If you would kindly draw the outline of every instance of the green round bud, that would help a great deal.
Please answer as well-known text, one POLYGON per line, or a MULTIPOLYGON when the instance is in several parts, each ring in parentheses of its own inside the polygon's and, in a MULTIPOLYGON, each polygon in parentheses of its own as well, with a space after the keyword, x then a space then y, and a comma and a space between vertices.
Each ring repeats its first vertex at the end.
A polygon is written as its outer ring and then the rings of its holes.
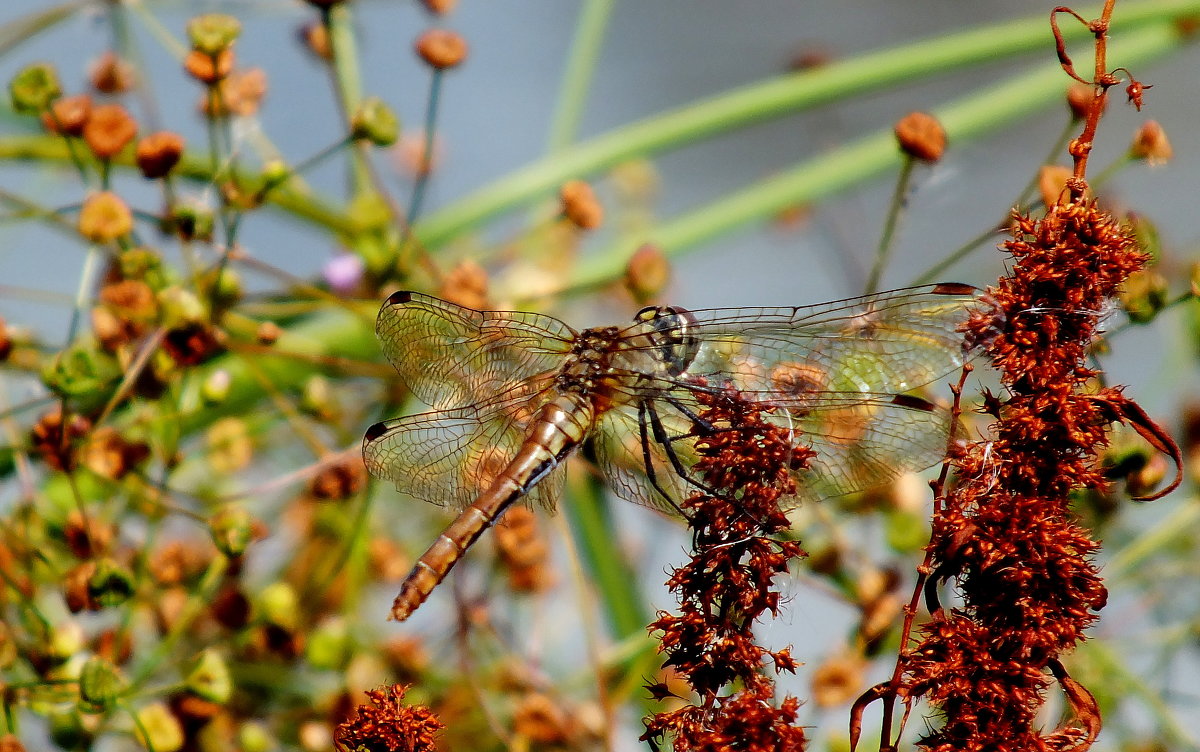
POLYGON ((17 73, 10 81, 9 87, 12 106, 18 113, 35 114, 45 111, 53 101, 61 96, 62 90, 55 68, 50 64, 40 63, 28 66, 17 73))
POLYGON ((216 650, 208 648, 193 660, 187 672, 185 682, 187 689, 203 699, 222 705, 228 702, 232 694, 233 684, 226 662, 216 650))
POLYGON ((84 414, 103 407, 122 377, 122 367, 112 355, 100 349, 94 341, 84 340, 75 344, 48 362, 42 369, 41 377, 45 386, 56 394, 71 401, 72 407, 84 414))
POLYGON ((202 322, 205 317, 205 306, 194 293, 179 286, 170 286, 158 293, 158 301, 161 308, 162 324, 169 329, 175 329, 202 322))
POLYGON ((187 26, 187 32, 192 48, 209 55, 215 55, 230 47, 240 34, 241 25, 237 18, 225 14, 213 13, 199 16, 192 19, 187 26))
POLYGON ((81 710, 96 712, 109 710, 127 688, 127 684, 115 666, 107 660, 95 655, 85 663, 79 676, 79 690, 81 710))
POLYGON ((232 504, 224 507, 211 517, 208 522, 212 539, 218 550, 225 555, 232 558, 241 556, 253 538, 253 519, 244 508, 232 504))
POLYGON ((288 629, 296 626, 296 618, 299 608, 299 598, 293 587, 285 582, 275 582, 264 588, 258 596, 258 610, 266 622, 288 629))
POLYGON ((201 395, 206 404, 211 406, 223 403, 228 397, 231 386, 231 377, 228 371, 224 369, 218 369, 207 376, 201 387, 201 395))
POLYGON ((399 120, 392 110, 378 97, 369 97, 361 103, 351 119, 351 137, 356 140, 366 140, 377 146, 389 146, 398 140, 400 128, 399 120))
POLYGON ((184 746, 186 740, 181 723, 165 704, 158 702, 142 707, 137 713, 139 724, 148 738, 143 739, 139 731, 138 737, 146 748, 159 752, 176 752, 184 746))
POLYGON ((87 587, 89 597, 105 608, 119 605, 129 599, 135 592, 135 583, 131 572, 112 559, 100 559, 96 564, 95 569, 88 579, 87 587))
POLYGON ((335 618, 324 621, 310 634, 306 647, 306 658, 314 668, 329 670, 341 670, 351 656, 351 643, 349 630, 344 620, 335 618))

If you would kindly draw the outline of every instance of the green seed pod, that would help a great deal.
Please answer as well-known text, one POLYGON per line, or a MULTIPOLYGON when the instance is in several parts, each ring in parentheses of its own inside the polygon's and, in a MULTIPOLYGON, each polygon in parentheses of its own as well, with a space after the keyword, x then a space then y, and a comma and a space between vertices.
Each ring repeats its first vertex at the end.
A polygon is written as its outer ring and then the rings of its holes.
POLYGON ((9 87, 12 106, 18 113, 35 114, 45 111, 54 100, 61 96, 62 90, 55 68, 48 64, 40 63, 28 66, 17 73, 10 81, 9 87))
POLYGON ((43 368, 41 375, 44 385, 59 396, 69 399, 74 409, 85 414, 101 408, 106 404, 122 375, 121 367, 114 357, 100 349, 93 340, 81 340, 48 362, 43 368))
POLYGON ((195 17, 188 23, 187 32, 192 48, 209 55, 215 55, 232 46, 235 41, 240 34, 241 25, 237 18, 224 14, 213 13, 195 17))
POLYGON ((241 506, 227 505, 211 517, 208 522, 211 536, 218 550, 228 557, 237 557, 242 555, 253 538, 253 528, 251 516, 241 506))
POLYGON ((95 655, 85 663, 80 674, 79 681, 80 707, 86 712, 101 712, 110 710, 126 689, 127 684, 116 667, 104 658, 95 655))
POLYGON ((206 404, 211 406, 223 403, 228 397, 231 386, 231 376, 227 370, 220 369, 210 373, 206 378, 201 387, 201 395, 206 404))
POLYGON ((334 670, 342 669, 350 657, 351 641, 348 627, 343 619, 328 619, 321 623, 310 635, 306 647, 306 657, 310 665, 317 669, 334 670))
POLYGON ((96 562, 95 570, 88 579, 87 587, 89 597, 104 607, 111 607, 119 605, 127 600, 134 594, 136 586, 131 572, 116 562, 110 559, 102 559, 96 562))
POLYGON ((377 146, 390 146, 398 139, 400 128, 399 120, 392 110, 378 97, 369 97, 361 103, 351 120, 351 137, 356 140, 366 140, 377 146))
POLYGON ((260 593, 258 599, 259 611, 266 622, 288 629, 292 628, 296 625, 299 602, 298 596, 292 586, 283 582, 275 582, 264 588, 260 593))
POLYGON ((185 683, 188 690, 206 700, 222 705, 228 702, 233 690, 233 683, 226 662, 216 650, 210 648, 204 650, 192 663, 186 675, 185 683))
POLYGON ((145 748, 157 752, 176 752, 181 749, 186 741, 181 723, 165 704, 158 702, 146 706, 137 711, 137 717, 141 728, 149 738, 143 738, 141 732, 136 735, 145 748))

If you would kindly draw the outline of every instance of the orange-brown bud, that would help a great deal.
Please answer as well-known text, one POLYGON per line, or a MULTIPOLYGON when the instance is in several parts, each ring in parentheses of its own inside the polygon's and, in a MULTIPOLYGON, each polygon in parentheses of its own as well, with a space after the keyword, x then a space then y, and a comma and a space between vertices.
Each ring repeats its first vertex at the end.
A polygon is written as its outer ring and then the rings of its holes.
POLYGON ((572 223, 581 229, 595 229, 601 225, 603 218, 603 208, 596 199, 593 191, 589 184, 581 180, 570 180, 560 188, 561 213, 572 223))
MULTIPOLYGON (((1087 115, 1095 97, 1095 90, 1093 86, 1080 83, 1075 83, 1068 87, 1066 94, 1066 100, 1073 119, 1082 121, 1087 115)), ((1107 98, 1103 102, 1107 105, 1107 98)))
POLYGON ((514 714, 513 727, 516 733, 539 745, 562 745, 567 743, 571 736, 571 719, 565 708, 544 694, 531 692, 521 699, 514 714))
POLYGON ((1061 202, 1069 201, 1070 197, 1066 187, 1073 174, 1070 168, 1058 165, 1044 165, 1039 169, 1038 184, 1039 190, 1044 206, 1049 207, 1061 202))
POLYGON ((64 135, 77 137, 81 136, 92 111, 92 101, 90 96, 84 94, 56 99, 51 105, 49 111, 42 114, 42 122, 47 131, 64 135))
POLYGON ((339 500, 349 498, 362 490, 367 480, 366 470, 361 459, 357 456, 352 459, 329 466, 313 477, 309 487, 309 494, 316 500, 339 500))
POLYGON ((812 697, 818 707, 830 707, 848 702, 859 695, 865 680, 864 661, 858 656, 842 654, 829 659, 814 669, 812 681, 812 697))
POLYGON ((900 119, 894 127, 894 132, 901 150, 910 156, 928 162, 938 161, 943 155, 946 145, 946 134, 939 121, 930 114, 919 112, 913 112, 900 119))
POLYGON ((423 6, 430 12, 439 15, 444 15, 448 14, 454 10, 457 4, 457 0, 421 0, 423 6))
POLYGON ((3 317, 0 317, 0 362, 5 361, 12 352, 13 344, 11 336, 8 328, 6 322, 3 317))
POLYGON ((415 46, 418 54, 427 64, 436 69, 447 69, 459 65, 467 55, 467 42, 458 34, 449 30, 439 29, 432 29, 423 33, 418 39, 415 46))
POLYGON ((114 241, 130 233, 133 228, 133 220, 131 211, 124 201, 113 192, 101 192, 93 194, 86 199, 79 214, 78 227, 80 234, 94 243, 103 244, 114 241))
POLYGON ((96 91, 106 94, 121 94, 133 88, 136 80, 135 68, 112 51, 106 51, 92 63, 89 69, 89 77, 91 85, 96 91))
POLYGON ((455 265, 446 275, 439 289, 439 295, 446 300, 471 308, 479 309, 486 308, 488 304, 488 274, 484 268, 472 260, 464 259, 455 265))
POLYGON ((282 334, 282 330, 278 325, 271 321, 265 321, 260 323, 256 332, 256 338, 259 343, 265 345, 271 345, 278 341, 279 338, 282 334))
POLYGON ((627 288, 638 302, 645 303, 660 295, 667 284, 670 274, 670 263, 659 247, 651 243, 646 243, 639 247, 630 258, 627 264, 624 281, 627 288))
POLYGON ((1171 145, 1165 131, 1157 121, 1149 120, 1144 122, 1135 135, 1130 147, 1130 156, 1136 159, 1143 159, 1152 165, 1164 164, 1172 158, 1173 152, 1171 145))
POLYGON ((82 135, 90 150, 101 160, 108 160, 120 153, 137 136, 137 123, 122 106, 114 104, 95 107, 83 127, 82 135))
POLYGON ((298 38, 308 51, 321 60, 328 61, 333 60, 333 49, 328 29, 324 24, 313 22, 302 25, 297 32, 298 38))
POLYGON ((140 139, 136 148, 136 162, 144 177, 148 179, 162 178, 173 170, 180 160, 184 145, 182 137, 170 131, 159 131, 140 139))
POLYGON ((211 86, 227 77, 233 70, 235 57, 232 48, 226 48, 212 55, 196 50, 190 51, 184 60, 184 66, 187 73, 197 80, 211 86))

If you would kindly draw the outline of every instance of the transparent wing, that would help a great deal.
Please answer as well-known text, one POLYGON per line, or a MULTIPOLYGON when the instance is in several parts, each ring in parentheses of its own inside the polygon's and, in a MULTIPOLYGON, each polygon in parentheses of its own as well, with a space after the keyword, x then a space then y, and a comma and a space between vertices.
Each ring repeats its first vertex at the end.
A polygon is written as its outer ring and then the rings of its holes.
POLYGON ((522 312, 478 311, 415 292, 403 291, 392 294, 384 303, 377 317, 376 330, 387 358, 395 367, 403 381, 419 400, 439 410, 462 408, 477 400, 500 394, 556 368, 570 348, 575 332, 563 322, 548 316, 522 312))
MULTIPOLYGON (((636 407, 623 407, 605 412, 596 423, 592 435, 592 446, 598 466, 612 490, 619 498, 672 515, 679 515, 676 505, 697 489, 675 469, 664 444, 654 438, 649 417, 639 420, 636 407)), ((692 430, 692 423, 673 409, 669 411, 656 410, 665 433, 671 438, 684 436, 692 430)), ((670 442, 670 450, 685 470, 689 471, 696 459, 692 440, 683 439, 670 442)))
POLYGON ((795 429, 797 442, 810 446, 817 453, 797 475, 798 486, 796 497, 783 505, 786 509, 802 501, 814 501, 879 486, 907 472, 923 470, 937 463, 946 453, 951 421, 949 412, 920 399, 900 396, 843 394, 826 396, 815 410, 782 407, 771 412, 772 422, 795 429))
POLYGON ((958 284, 942 284, 886 292, 806 307, 713 309, 693 311, 698 352, 686 375, 703 378, 715 385, 731 384, 742 392, 823 393, 903 393, 931 382, 957 369, 969 355, 970 346, 959 328, 975 311, 989 308, 988 299, 978 289, 958 284))
MULTIPOLYGON (((373 476, 392 481, 400 492, 438 505, 461 509, 473 502, 511 462, 525 440, 528 428, 545 397, 518 392, 475 405, 413 415, 375 424, 366 431, 363 447, 364 462, 373 476)), ((544 478, 529 492, 526 501, 552 509, 561 494, 564 478, 560 466, 544 478)))
MULTIPOLYGON (((779 502, 784 509, 881 485, 905 473, 925 469, 943 459, 950 428, 950 413, 919 398, 882 394, 824 393, 801 400, 775 400, 773 404, 759 403, 769 421, 791 431, 795 447, 809 447, 816 453, 804 469, 795 472, 796 494, 779 502)), ((702 410, 692 391, 679 388, 655 401, 654 409, 664 427, 670 450, 648 430, 643 432, 635 409, 626 408, 610 411, 598 422, 593 441, 598 464, 614 491, 621 498, 673 515, 679 512, 663 494, 664 490, 676 504, 697 489, 681 477, 668 454, 674 455, 686 475, 699 480, 692 468, 698 456, 695 448, 696 428, 688 414, 699 415, 702 410)), ((751 394, 747 398, 756 400, 763 395, 751 394)))

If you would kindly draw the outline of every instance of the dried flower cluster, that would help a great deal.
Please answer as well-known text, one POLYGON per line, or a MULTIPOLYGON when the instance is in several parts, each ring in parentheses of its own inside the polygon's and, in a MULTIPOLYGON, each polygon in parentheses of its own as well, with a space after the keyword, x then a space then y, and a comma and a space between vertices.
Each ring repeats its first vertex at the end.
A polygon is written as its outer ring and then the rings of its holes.
POLYGON ((436 736, 444 725, 431 710, 422 706, 404 705, 403 699, 408 687, 401 685, 393 685, 389 687, 366 691, 370 703, 357 706, 353 717, 340 725, 335 734, 336 748, 350 752, 433 752, 437 749, 436 736))
POLYGON ((988 396, 985 409, 996 418, 992 440, 972 444, 955 463, 959 480, 936 517, 930 548, 935 563, 934 584, 955 581, 963 606, 946 612, 931 596, 932 621, 921 629, 920 643, 902 660, 904 678, 898 694, 908 702, 924 696, 938 708, 944 723, 922 740, 923 747, 940 752, 1003 749, 1017 750, 1084 749, 1099 730, 1099 714, 1090 694, 1067 676, 1058 658, 1082 640, 1108 595, 1092 558, 1099 545, 1071 516, 1071 491, 1104 486, 1105 480, 1095 460, 1108 443, 1108 426, 1116 419, 1139 415, 1117 387, 1091 388, 1097 372, 1086 366, 1086 351, 1121 284, 1146 262, 1130 231, 1089 201, 1054 204, 1043 219, 1017 216, 1013 238, 1004 245, 1014 259, 1012 270, 991 293, 1005 319, 997 335, 995 317, 977 317, 968 324, 970 334, 987 343, 984 350, 1000 373, 1007 396, 988 396), (1075 716, 1062 727, 1045 733, 1034 722, 1054 676, 1075 716))
POLYGON ((696 442, 700 458, 694 467, 697 476, 714 492, 694 495, 682 504, 694 536, 692 560, 675 571, 667 583, 681 603, 679 615, 661 613, 649 629, 659 633, 666 666, 678 673, 698 695, 698 702, 648 718, 644 738, 655 744, 669 736, 673 750, 715 752, 731 749, 801 751, 807 742, 802 727, 794 726, 799 700, 788 696, 777 708, 774 703, 774 681, 764 671, 769 660, 775 672, 793 672, 796 664, 788 649, 772 651, 756 644, 752 629, 758 617, 779 611, 779 593, 772 589, 774 578, 787 571, 789 560, 804 555, 799 543, 769 538, 790 526, 779 506, 779 500, 795 491, 789 470, 803 467, 811 455, 795 448, 784 430, 763 420, 759 408, 730 392, 697 393, 704 410, 699 416, 717 430, 696 442))

